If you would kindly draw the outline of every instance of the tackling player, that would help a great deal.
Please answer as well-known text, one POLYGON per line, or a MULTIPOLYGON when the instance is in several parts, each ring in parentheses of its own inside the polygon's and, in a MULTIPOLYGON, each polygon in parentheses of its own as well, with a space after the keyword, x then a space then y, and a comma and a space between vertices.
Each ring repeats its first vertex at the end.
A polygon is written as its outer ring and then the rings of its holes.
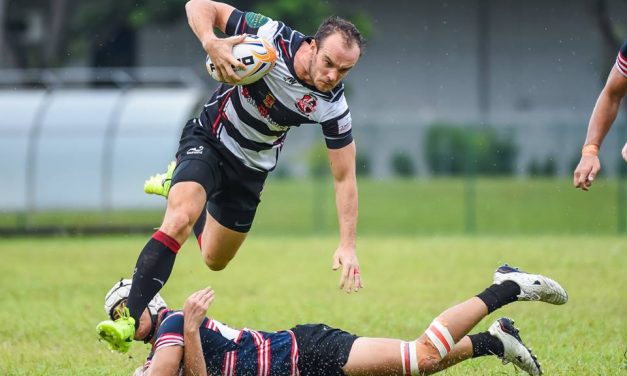
MULTIPOLYGON (((164 301, 158 294, 142 314, 137 330, 130 328, 129 337, 151 343, 152 349, 144 365, 136 370, 135 375, 177 375, 181 374, 202 375, 282 375, 289 376, 380 375, 417 375, 435 373, 467 359, 488 355, 498 356, 505 363, 510 362, 531 375, 541 375, 541 369, 537 359, 523 343, 511 319, 502 318, 493 323, 487 332, 468 335, 469 331, 491 312, 514 301, 541 301, 553 304, 564 304, 568 300, 566 291, 554 280, 540 275, 529 274, 506 265, 497 268, 493 278, 493 284, 478 295, 448 309, 434 319, 422 336, 412 341, 383 338, 359 337, 344 331, 321 324, 298 325, 291 329, 272 333, 247 329, 237 330, 204 315, 214 298, 214 292, 209 288, 194 293, 186 301, 182 311, 168 310, 164 301)), ((123 307, 130 289, 131 280, 122 280, 114 285, 105 298, 105 311, 112 319, 129 312, 123 307)))
MULTIPOLYGON (((601 167, 598 155, 603 140, 610 129, 617 115, 621 102, 627 91, 627 39, 618 54, 615 65, 611 70, 605 86, 599 96, 594 108, 590 119, 585 142, 582 151, 582 156, 580 161, 574 172, 574 186, 584 191, 588 191, 601 167)), ((621 151, 623 159, 627 162, 627 142, 621 151)))
MULTIPOLYGON (((355 168, 356 147, 351 134, 351 116, 344 94, 342 80, 359 59, 364 44, 361 34, 353 24, 340 18, 332 17, 323 22, 314 37, 307 37, 281 22, 272 20, 260 14, 240 11, 229 5, 208 0, 190 0, 186 5, 189 25, 210 57, 223 81, 234 84, 239 78, 232 69, 242 65, 230 54, 234 45, 244 40, 244 33, 259 35, 273 45, 277 52, 277 62, 273 70, 257 82, 247 85, 220 85, 198 117, 189 121, 182 132, 176 162, 170 165, 165 176, 158 176, 148 182, 145 191, 168 196, 166 212, 162 224, 142 250, 136 263, 127 305, 136 324, 147 304, 169 279, 178 250, 193 230, 197 236, 205 263, 213 270, 222 270, 236 254, 252 224, 267 174, 274 168, 290 127, 320 125, 326 142, 334 182, 340 240, 333 257, 333 269, 343 268, 339 286, 348 292, 360 289, 362 285, 356 253, 356 231, 358 204, 355 168), (221 39, 214 35, 214 26, 232 37, 221 39)), ((106 337, 114 348, 122 348, 130 321, 122 318, 115 323, 106 323, 117 329, 117 336, 106 337)))

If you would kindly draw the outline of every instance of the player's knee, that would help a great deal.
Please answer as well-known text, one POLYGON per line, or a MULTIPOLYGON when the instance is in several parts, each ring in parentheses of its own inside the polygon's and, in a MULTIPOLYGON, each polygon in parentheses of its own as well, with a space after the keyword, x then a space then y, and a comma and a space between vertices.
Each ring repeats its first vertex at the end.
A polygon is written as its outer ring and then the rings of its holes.
POLYGON ((193 220, 191 216, 187 213, 180 211, 169 212, 165 218, 163 223, 161 227, 162 231, 164 231, 178 238, 185 238, 191 233, 193 224, 193 220))
POLYGON ((439 364, 442 359, 442 357, 437 349, 430 340, 426 336, 422 336, 421 338, 416 341, 416 349, 418 361, 418 367, 420 371, 420 374, 430 374, 439 371, 439 364))
POLYGON ((429 374, 438 371, 438 365, 441 359, 438 351, 431 345, 427 341, 430 341, 424 336, 417 340, 410 342, 401 342, 401 348, 400 346, 401 356, 402 374, 415 376, 429 374))
POLYGON ((205 260, 206 265, 213 271, 220 271, 226 268, 227 264, 228 266, 228 261, 226 262, 211 260, 205 260))
POLYGON ((420 372, 427 374, 439 371, 439 364, 443 358, 445 358, 455 345, 454 339, 446 326, 441 323, 438 319, 435 319, 426 331, 424 335, 419 338, 416 342, 416 351, 420 372))
POLYGON ((203 256, 206 265, 213 271, 220 271, 226 268, 226 267, 230 261, 230 259, 228 259, 216 257, 210 254, 205 253, 203 256))

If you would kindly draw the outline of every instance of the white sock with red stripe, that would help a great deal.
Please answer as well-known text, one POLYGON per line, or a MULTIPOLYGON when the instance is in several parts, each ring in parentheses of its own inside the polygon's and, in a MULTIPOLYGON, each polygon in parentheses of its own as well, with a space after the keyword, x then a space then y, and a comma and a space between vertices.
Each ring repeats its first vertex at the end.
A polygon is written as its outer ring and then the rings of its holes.
POLYGON ((438 321, 438 319, 435 319, 428 328, 425 333, 436 348, 439 352, 442 359, 451 351, 455 344, 455 343, 450 333, 447 328, 438 321))

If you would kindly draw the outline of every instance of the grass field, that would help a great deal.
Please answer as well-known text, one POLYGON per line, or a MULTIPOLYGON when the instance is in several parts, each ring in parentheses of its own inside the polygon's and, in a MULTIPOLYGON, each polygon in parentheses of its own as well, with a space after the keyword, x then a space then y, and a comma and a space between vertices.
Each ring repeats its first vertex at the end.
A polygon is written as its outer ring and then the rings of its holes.
MULTIPOLYGON (((383 180, 362 179, 359 183, 360 205, 359 233, 372 235, 441 234, 463 234, 474 227, 475 233, 487 235, 522 234, 617 234, 620 214, 625 229, 627 221, 627 181, 623 181, 623 202, 619 198, 619 181, 600 178, 590 192, 584 193, 573 188, 570 179, 541 179, 481 178, 474 180, 459 178, 403 180, 383 180)), ((257 234, 277 235, 288 234, 306 235, 314 232, 320 234, 336 234, 335 208, 332 182, 327 180, 285 180, 271 177, 265 187, 253 231, 257 234)), ((33 227, 57 226, 62 227, 103 226, 143 226, 148 229, 158 225, 162 217, 162 205, 165 201, 160 197, 153 197, 157 210, 145 212, 131 211, 60 212, 34 213, 29 219, 22 214, 0 214, 0 228, 15 228, 27 222, 33 227)))
MULTIPOLYGON (((179 307, 190 293, 210 283, 218 295, 209 315, 234 326, 270 330, 285 329, 297 323, 324 322, 362 335, 395 337, 410 339, 419 336, 433 317, 449 306, 479 292, 490 283, 493 270, 501 261, 553 276, 570 292, 570 302, 562 307, 540 303, 513 303, 479 323, 477 330, 484 330, 501 314, 514 318, 524 340, 533 347, 548 375, 624 375, 627 371, 625 352, 627 348, 627 243, 624 237, 556 236, 530 237, 515 236, 449 237, 425 236, 361 236, 359 243, 359 254, 366 288, 354 296, 337 291, 338 274, 330 271, 330 257, 336 245, 334 236, 260 236, 253 233, 230 266, 222 272, 212 272, 204 267, 194 241, 187 242, 179 254, 173 275, 162 293, 171 306, 179 307)), ((0 375, 129 375, 147 353, 147 346, 138 342, 127 356, 112 353, 96 340, 95 324, 104 318, 103 295, 117 278, 128 275, 146 238, 142 236, 112 237, 5 239, 0 244, 0 375)), ((448 371, 446 375, 517 375, 512 365, 505 367, 494 357, 467 362, 448 371)))

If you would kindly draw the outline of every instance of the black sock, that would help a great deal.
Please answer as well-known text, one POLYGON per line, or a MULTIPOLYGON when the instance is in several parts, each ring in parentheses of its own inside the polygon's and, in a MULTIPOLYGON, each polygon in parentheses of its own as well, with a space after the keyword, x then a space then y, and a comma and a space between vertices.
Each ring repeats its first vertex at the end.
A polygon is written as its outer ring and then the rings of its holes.
POLYGON ((176 255, 180 246, 175 240, 161 231, 157 231, 148 242, 140 254, 137 261, 132 279, 132 285, 129 294, 127 304, 130 314, 135 320, 135 327, 137 328, 139 324, 139 319, 150 301, 160 290, 167 281, 172 271, 176 255))
POLYGON ((207 216, 207 212, 205 208, 201 213, 199 217, 193 227, 193 231, 197 239, 199 246, 201 245, 202 235, 206 221, 207 216))
POLYGON ((487 355, 495 355, 503 358, 504 348, 502 342, 497 338, 493 336, 488 332, 483 332, 476 334, 467 336, 471 339, 473 350, 473 358, 479 357, 487 355))
POLYGON ((517 297, 520 293, 520 288, 514 281, 505 281, 499 285, 493 284, 481 293, 477 295, 486 305, 488 309, 488 314, 503 306, 517 300, 517 297))

